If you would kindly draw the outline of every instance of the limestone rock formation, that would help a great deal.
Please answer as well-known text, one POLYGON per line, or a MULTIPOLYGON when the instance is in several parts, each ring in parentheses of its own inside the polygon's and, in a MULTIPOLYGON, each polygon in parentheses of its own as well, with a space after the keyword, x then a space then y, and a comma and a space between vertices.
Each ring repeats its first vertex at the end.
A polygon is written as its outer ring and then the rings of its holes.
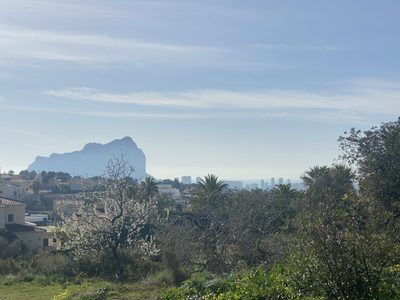
POLYGON ((72 176, 92 177, 93 176, 101 175, 105 169, 105 165, 109 160, 124 153, 124 157, 135 170, 131 177, 140 179, 149 176, 146 172, 146 158, 142 150, 138 148, 135 142, 129 137, 123 137, 125 138, 115 140, 106 144, 92 143, 86 144, 82 150, 69 153, 60 154, 54 153, 47 157, 38 156, 32 164, 26 169, 29 171, 35 170, 36 172, 47 171, 64 172, 68 173, 72 176))

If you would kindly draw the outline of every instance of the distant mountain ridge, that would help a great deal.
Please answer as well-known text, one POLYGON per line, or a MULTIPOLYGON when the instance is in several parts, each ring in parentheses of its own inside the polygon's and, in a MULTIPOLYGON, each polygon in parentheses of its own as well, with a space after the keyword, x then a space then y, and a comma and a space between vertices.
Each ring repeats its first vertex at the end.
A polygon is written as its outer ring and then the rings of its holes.
POLYGON ((35 160, 27 169, 29 171, 35 170, 37 172, 46 171, 65 172, 77 176, 86 176, 86 173, 89 177, 101 175, 105 168, 105 164, 111 159, 120 155, 123 154, 126 161, 135 168, 135 172, 131 176, 139 179, 149 176, 146 172, 146 158, 142 150, 138 148, 135 142, 129 137, 124 137, 124 138, 114 140, 106 144, 94 143, 89 143, 84 146, 82 150, 62 154, 52 153, 49 157, 37 156, 35 160))

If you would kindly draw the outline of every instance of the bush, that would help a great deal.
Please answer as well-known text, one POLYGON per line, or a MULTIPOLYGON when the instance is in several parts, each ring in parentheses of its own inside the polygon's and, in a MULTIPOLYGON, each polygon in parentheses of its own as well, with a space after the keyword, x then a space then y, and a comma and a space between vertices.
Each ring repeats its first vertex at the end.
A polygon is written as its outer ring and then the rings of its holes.
POLYGON ((120 250, 121 256, 121 261, 124 266, 124 272, 120 278, 122 280, 137 281, 142 279, 146 277, 151 274, 157 273, 163 269, 163 267, 161 263, 154 262, 147 257, 131 249, 126 248, 120 250))
POLYGON ((21 255, 27 252, 27 245, 25 241, 15 234, 4 229, 0 229, 0 258, 2 259, 6 259, 12 257, 12 258, 16 258, 21 255))
POLYGON ((175 283, 175 285, 179 286, 182 282, 188 279, 189 277, 185 271, 181 268, 179 259, 175 253, 168 251, 163 252, 163 256, 162 260, 165 267, 169 270, 171 270, 174 277, 175 283))
POLYGON ((11 271, 10 265, 9 265, 8 261, 1 259, 0 260, 0 274, 3 275, 9 274, 11 271))
POLYGON ((288 264, 291 271, 291 281, 296 283, 295 288, 298 294, 312 294, 317 296, 324 295, 332 299, 391 299, 380 296, 386 288, 384 276, 385 270, 398 264, 400 260, 399 234, 400 228, 399 220, 390 212, 384 211, 375 202, 362 201, 354 195, 339 199, 325 192, 323 200, 314 209, 310 209, 297 216, 287 227, 290 231, 296 230, 289 248, 288 264))
POLYGON ((164 286, 173 287, 175 284, 175 280, 173 272, 170 270, 166 269, 153 274, 148 275, 143 281, 142 284, 146 286, 151 286, 160 287, 164 286))
POLYGON ((231 299, 255 300, 268 299, 299 299, 299 295, 295 293, 285 269, 281 264, 277 264, 267 273, 263 268, 253 269, 243 274, 234 274, 217 276, 207 272, 203 272, 200 276, 188 280, 179 288, 174 288, 163 294, 163 299, 167 300, 190 299, 222 299, 226 300, 231 299))
POLYGON ((72 277, 76 276, 79 272, 76 263, 73 258, 64 253, 54 253, 46 251, 39 251, 38 253, 32 254, 29 260, 32 274, 50 276, 55 276, 60 275, 72 277))

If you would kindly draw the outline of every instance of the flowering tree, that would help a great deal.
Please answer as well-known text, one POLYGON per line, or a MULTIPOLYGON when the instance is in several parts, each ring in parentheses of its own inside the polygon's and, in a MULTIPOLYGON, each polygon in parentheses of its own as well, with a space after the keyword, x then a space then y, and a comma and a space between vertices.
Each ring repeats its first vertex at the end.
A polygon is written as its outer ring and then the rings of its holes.
POLYGON ((116 265, 121 273, 123 272, 123 264, 121 261, 121 250, 125 248, 151 251, 155 250, 149 247, 150 238, 143 237, 140 233, 147 221, 152 211, 155 211, 151 201, 147 201, 143 202, 139 201, 139 188, 134 181, 130 180, 130 175, 134 170, 124 159, 123 154, 108 162, 106 166, 105 178, 106 182, 106 192, 87 193, 74 200, 74 209, 70 211, 69 215, 64 213, 63 217, 65 224, 58 230, 64 233, 66 237, 65 248, 72 250, 78 255, 92 255, 100 252, 103 254, 110 253, 115 261, 116 265))

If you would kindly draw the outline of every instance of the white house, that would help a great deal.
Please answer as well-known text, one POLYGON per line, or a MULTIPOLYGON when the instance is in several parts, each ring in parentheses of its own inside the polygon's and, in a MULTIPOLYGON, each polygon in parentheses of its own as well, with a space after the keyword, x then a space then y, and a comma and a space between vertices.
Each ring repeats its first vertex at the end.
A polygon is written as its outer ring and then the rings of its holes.
POLYGON ((32 192, 33 191, 29 188, 32 184, 33 183, 29 180, 0 180, 0 186, 1 196, 12 199, 21 200, 28 192, 32 192))
POLYGON ((60 248, 61 244, 52 237, 51 232, 53 228, 49 226, 43 227, 39 227, 32 223, 25 222, 25 210, 26 202, 3 197, 0 196, 0 229, 3 228, 20 236, 27 244, 30 250, 35 250, 39 248, 46 250, 55 250, 60 248))
POLYGON ((157 184, 158 188, 158 192, 161 194, 165 194, 172 198, 176 200, 179 199, 180 199, 180 194, 179 189, 173 188, 172 187, 170 184, 157 184))

